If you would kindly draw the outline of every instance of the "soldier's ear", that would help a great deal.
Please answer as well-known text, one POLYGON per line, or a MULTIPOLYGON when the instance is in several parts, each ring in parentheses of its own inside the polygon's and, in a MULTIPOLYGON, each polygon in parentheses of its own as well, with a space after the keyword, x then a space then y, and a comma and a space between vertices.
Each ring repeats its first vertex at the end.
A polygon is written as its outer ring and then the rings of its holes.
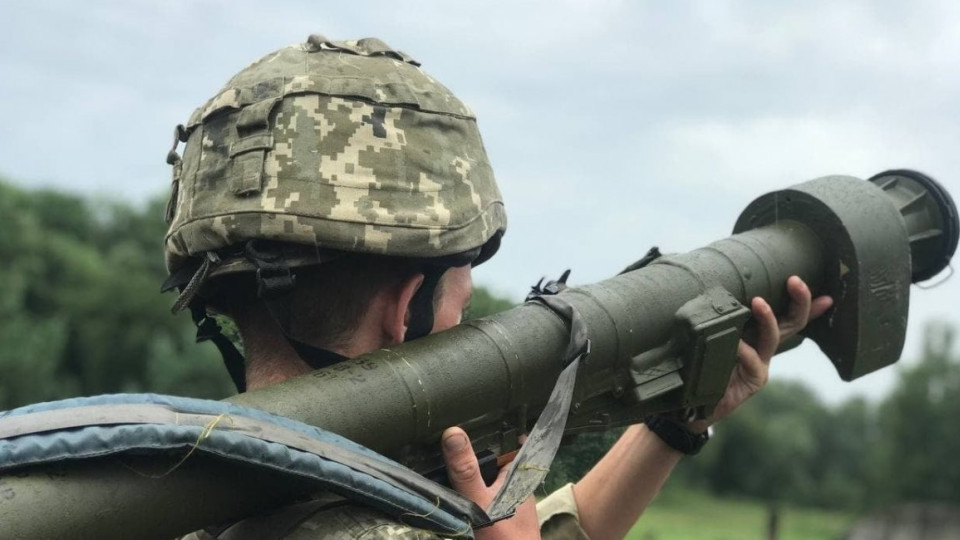
POLYGON ((413 297, 424 281, 424 276, 421 272, 403 280, 393 291, 384 311, 383 325, 385 333, 392 344, 403 343, 410 319, 410 307, 413 297))

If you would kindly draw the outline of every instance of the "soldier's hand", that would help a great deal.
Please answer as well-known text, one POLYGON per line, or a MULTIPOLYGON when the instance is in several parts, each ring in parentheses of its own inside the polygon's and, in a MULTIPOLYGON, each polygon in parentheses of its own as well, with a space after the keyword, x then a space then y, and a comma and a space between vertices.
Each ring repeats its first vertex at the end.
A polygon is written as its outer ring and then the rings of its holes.
POLYGON ((833 299, 827 295, 812 299, 808 286, 798 276, 791 276, 787 281, 787 290, 792 302, 787 313, 779 322, 767 302, 758 297, 752 299, 751 308, 753 316, 758 323, 755 342, 751 345, 741 339, 738 351, 738 362, 733 371, 726 391, 710 419, 697 421, 690 424, 690 429, 694 431, 703 431, 711 424, 728 415, 763 387, 768 382, 770 362, 780 343, 801 331, 811 321, 825 313, 833 304, 833 299))
MULTIPOLYGON (((487 486, 483 480, 477 459, 466 433, 461 428, 451 427, 444 432, 442 438, 443 454, 449 478, 454 489, 483 508, 487 508, 505 480, 507 467, 501 469, 497 479, 491 486, 487 486)), ((535 499, 532 495, 519 506, 514 516, 490 526, 475 531, 477 540, 488 540, 535 539, 540 537, 535 499)))

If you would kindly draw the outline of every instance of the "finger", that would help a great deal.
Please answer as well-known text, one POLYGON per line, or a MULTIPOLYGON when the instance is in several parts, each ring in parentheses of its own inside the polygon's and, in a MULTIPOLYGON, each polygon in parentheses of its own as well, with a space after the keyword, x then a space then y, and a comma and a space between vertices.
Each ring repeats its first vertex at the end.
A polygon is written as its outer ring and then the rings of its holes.
POLYGON ((482 478, 478 462, 466 433, 458 427, 453 427, 446 430, 442 436, 442 452, 452 487, 458 492, 477 503, 482 505, 486 503, 484 499, 487 488, 482 478))
POLYGON ((744 377, 744 381, 752 388, 759 388, 765 383, 768 372, 768 366, 764 363, 755 349, 748 344, 741 340, 738 347, 738 359, 741 372, 744 377))
POLYGON ((490 486, 487 490, 495 493, 498 492, 506 480, 507 474, 511 466, 508 464, 502 467, 501 467, 494 482, 490 486))
MULTIPOLYGON (((520 449, 519 449, 503 454, 497 458, 497 463, 500 468, 496 478, 493 483, 490 484, 488 491, 497 492, 505 481, 508 472, 512 463, 517 457, 519 455, 520 449)), ((528 438, 528 434, 522 434, 518 437, 518 441, 522 448, 522 446, 528 438)))
POLYGON ((833 306, 833 298, 829 296, 822 296, 813 300, 810 311, 810 320, 814 320, 822 315, 833 306))
POLYGON ((755 349, 761 360, 768 364, 780 342, 780 329, 773 311, 767 302, 759 297, 755 297, 751 303, 752 312, 754 317, 757 321, 757 337, 755 349))
POLYGON ((779 324, 782 338, 787 338, 798 332, 805 327, 810 317, 811 307, 811 294, 809 289, 803 280, 796 276, 791 276, 787 281, 787 291, 791 301, 786 316, 782 318, 779 324))

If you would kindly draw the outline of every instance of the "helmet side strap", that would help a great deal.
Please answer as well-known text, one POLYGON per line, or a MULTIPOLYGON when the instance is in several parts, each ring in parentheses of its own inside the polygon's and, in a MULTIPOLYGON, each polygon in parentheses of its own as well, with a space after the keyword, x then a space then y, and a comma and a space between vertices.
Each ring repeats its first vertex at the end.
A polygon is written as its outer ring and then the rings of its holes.
POLYGON ((244 252, 246 258, 256 266, 257 293, 288 343, 303 361, 313 369, 319 369, 335 364, 347 358, 330 350, 311 345, 295 337, 290 330, 292 316, 290 302, 296 289, 296 277, 291 271, 282 251, 264 247, 261 243, 254 240, 247 243, 244 252))
POLYGON ((245 366, 245 361, 243 356, 236 347, 222 332, 221 328, 214 318, 207 313, 205 302, 199 297, 195 297, 190 306, 192 318, 197 327, 196 342, 211 341, 217 348, 220 353, 226 368, 238 392, 242 393, 246 391, 245 366))
POLYGON ((405 336, 405 341, 411 341, 425 336, 431 333, 434 325, 434 294, 440 280, 448 267, 444 266, 427 266, 422 271, 424 275, 424 281, 411 299, 409 324, 405 336))

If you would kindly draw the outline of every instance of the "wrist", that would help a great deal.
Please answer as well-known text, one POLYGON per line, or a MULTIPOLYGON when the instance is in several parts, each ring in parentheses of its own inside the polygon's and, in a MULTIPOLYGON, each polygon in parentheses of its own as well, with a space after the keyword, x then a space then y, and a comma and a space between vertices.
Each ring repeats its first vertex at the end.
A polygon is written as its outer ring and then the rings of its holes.
POLYGON ((698 453, 710 438, 709 423, 705 421, 697 421, 683 424, 662 416, 650 415, 644 421, 648 430, 658 437, 666 446, 673 450, 686 455, 694 455, 698 453), (695 433, 696 428, 701 430, 695 433))
POLYGON ((713 423, 708 420, 696 420, 686 423, 686 429, 693 434, 697 435, 708 432, 713 423))

